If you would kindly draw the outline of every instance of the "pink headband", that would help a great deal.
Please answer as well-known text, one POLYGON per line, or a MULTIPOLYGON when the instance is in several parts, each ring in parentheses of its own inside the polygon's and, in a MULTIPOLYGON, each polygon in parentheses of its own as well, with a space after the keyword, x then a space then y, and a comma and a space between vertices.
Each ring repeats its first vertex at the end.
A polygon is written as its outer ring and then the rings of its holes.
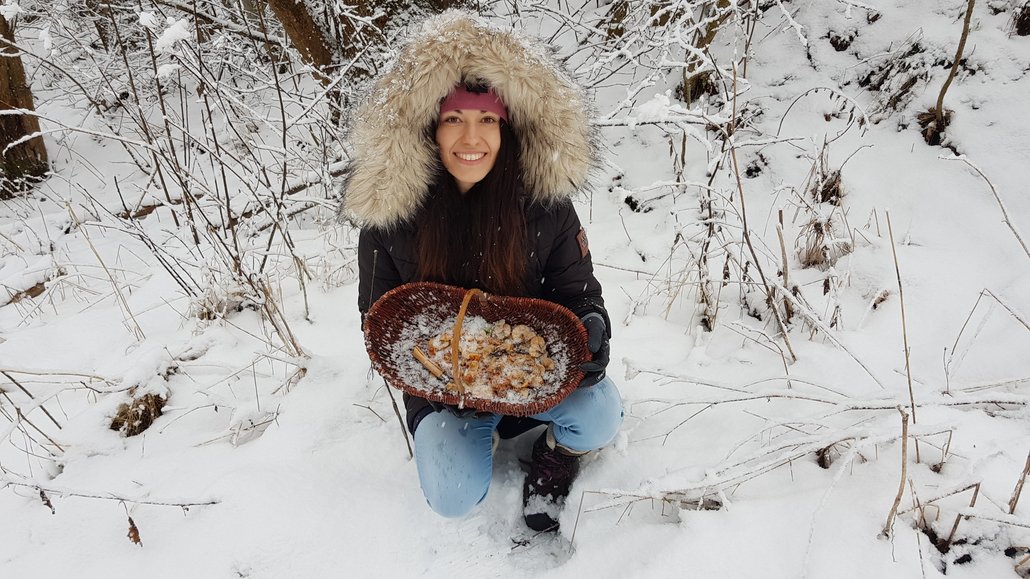
POLYGON ((464 85, 458 85, 442 102, 440 106, 440 114, 455 110, 477 110, 491 112, 497 115, 503 120, 508 121, 508 113, 506 107, 492 88, 484 93, 476 93, 468 91, 464 85))

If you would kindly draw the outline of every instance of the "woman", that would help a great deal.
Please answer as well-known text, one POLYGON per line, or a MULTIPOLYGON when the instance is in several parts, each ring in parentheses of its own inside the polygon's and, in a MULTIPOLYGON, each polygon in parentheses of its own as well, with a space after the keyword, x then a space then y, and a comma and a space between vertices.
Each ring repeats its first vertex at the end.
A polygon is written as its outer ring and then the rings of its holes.
POLYGON ((535 530, 557 530, 557 513, 568 493, 582 455, 610 443, 622 422, 622 406, 616 386, 605 375, 611 326, 592 267, 586 236, 569 199, 582 186, 595 159, 583 94, 546 56, 543 49, 509 32, 493 29, 464 12, 450 11, 431 19, 400 54, 396 63, 378 80, 352 128, 353 157, 344 200, 343 212, 362 225, 359 241, 359 308, 363 315, 382 294, 404 283, 423 280, 477 288, 496 294, 542 298, 566 306, 584 321, 594 359, 582 366, 587 375, 578 389, 551 410, 525 419, 464 411, 405 395, 407 423, 415 442, 416 463, 423 492, 434 511, 451 518, 465 515, 484 499, 490 485, 494 436, 509 438, 545 423, 547 427, 534 444, 530 471, 524 486, 524 513, 527 524, 535 530))

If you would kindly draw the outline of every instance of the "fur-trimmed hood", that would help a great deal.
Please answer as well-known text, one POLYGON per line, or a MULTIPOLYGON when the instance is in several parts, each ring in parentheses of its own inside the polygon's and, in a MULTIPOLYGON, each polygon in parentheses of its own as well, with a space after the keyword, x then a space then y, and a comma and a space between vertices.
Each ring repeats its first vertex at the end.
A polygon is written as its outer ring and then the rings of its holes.
POLYGON ((569 198, 586 184, 588 173, 596 161, 596 149, 590 129, 588 101, 582 90, 542 46, 512 31, 497 29, 465 11, 449 10, 425 21, 420 31, 403 48, 394 64, 375 81, 368 97, 359 108, 351 127, 350 140, 353 152, 342 208, 342 217, 355 219, 360 224, 389 228, 414 215, 424 201, 429 186, 439 166, 437 145, 428 130, 438 117, 439 102, 461 81, 481 82, 493 87, 508 108, 512 129, 520 140, 523 178, 533 200, 546 203, 569 198))

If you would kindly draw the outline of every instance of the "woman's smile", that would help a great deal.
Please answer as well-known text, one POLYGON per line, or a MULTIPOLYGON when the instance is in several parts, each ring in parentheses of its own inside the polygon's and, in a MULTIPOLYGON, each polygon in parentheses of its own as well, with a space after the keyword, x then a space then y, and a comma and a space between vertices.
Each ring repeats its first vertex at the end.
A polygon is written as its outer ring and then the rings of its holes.
POLYGON ((458 158, 464 162, 471 164, 474 164, 480 161, 485 157, 488 153, 482 152, 480 153, 454 153, 458 158))

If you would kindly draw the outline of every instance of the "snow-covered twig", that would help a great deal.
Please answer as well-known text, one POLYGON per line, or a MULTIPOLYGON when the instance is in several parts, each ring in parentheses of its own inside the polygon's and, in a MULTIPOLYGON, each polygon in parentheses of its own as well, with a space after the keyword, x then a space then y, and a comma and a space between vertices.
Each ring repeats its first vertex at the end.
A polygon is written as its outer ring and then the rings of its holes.
POLYGON ((841 92, 837 89, 830 87, 821 86, 808 89, 803 92, 793 99, 781 116, 776 132, 777 137, 781 133, 784 122, 787 116, 793 108, 800 100, 809 95, 821 92, 828 92, 834 101, 840 99, 846 102, 850 108, 848 123, 848 127, 842 131, 833 139, 827 142, 828 144, 841 137, 851 127, 851 122, 855 120, 855 113, 858 112, 857 121, 860 126, 865 127, 870 124, 869 118, 864 109, 855 99, 841 92))
POLYGON ((147 143, 140 141, 123 137, 114 133, 105 133, 84 128, 70 126, 56 119, 33 110, 23 109, 6 109, 0 111, 0 116, 32 116, 56 125, 61 129, 49 129, 45 131, 41 131, 41 134, 50 134, 58 132, 63 132, 80 133, 103 139, 107 139, 142 148, 156 151, 156 148, 147 143))
POLYGON ((790 355, 791 362, 797 362, 797 356, 790 339, 788 329, 773 299, 773 290, 770 281, 765 276, 752 241, 748 225, 744 190, 733 139, 736 128, 737 120, 736 88, 737 82, 737 72, 736 65, 734 62, 733 75, 734 94, 732 107, 733 113, 731 122, 732 126, 726 137, 730 142, 729 152, 733 167, 734 175, 739 195, 740 211, 743 230, 743 238, 764 286, 766 290, 767 302, 778 324, 785 345, 790 355))
MULTIPOLYGON (((675 381, 711 386, 726 390, 740 392, 742 395, 723 398, 698 397, 685 400, 682 396, 671 398, 649 398, 637 401, 644 402, 666 403, 672 406, 722 404, 738 403, 758 400, 781 399, 805 401, 837 407, 839 412, 872 410, 891 410, 897 408, 899 400, 891 398, 865 399, 854 399, 839 395, 832 397, 800 392, 798 388, 763 390, 745 393, 741 389, 707 383, 687 377, 671 379, 675 381)), ((996 404, 1003 405, 1030 406, 1030 395, 1009 394, 1011 395, 996 394, 980 396, 966 396, 944 395, 926 399, 921 404, 922 408, 971 406, 996 404)), ((796 384, 812 384, 794 375, 769 379, 773 380, 789 380, 796 384)))
MULTIPOLYGON (((698 496, 731 488, 834 444, 854 443, 856 452, 866 447, 899 441, 903 435, 895 433, 872 435, 865 429, 856 428, 818 435, 801 436, 784 442, 770 449, 764 449, 760 452, 728 464, 722 464, 707 470, 703 479, 669 489, 663 488, 657 480, 632 491, 617 489, 599 489, 591 493, 608 495, 612 499, 584 511, 589 512, 610 508, 641 500, 659 500, 675 504, 694 499, 698 496)), ((926 436, 939 433, 929 430, 909 432, 914 435, 926 436)), ((896 403, 892 408, 897 409, 896 403)))
POLYGON ((132 323, 131 329, 137 341, 141 341, 145 339, 145 335, 130 307, 128 302, 121 290, 121 288, 93 243, 85 227, 82 227, 82 223, 79 219, 71 203, 67 203, 66 207, 76 227, 83 233, 83 237, 105 272, 118 298, 119 304, 122 308, 125 314, 132 323))
POLYGON ((116 501, 126 503, 156 506, 172 506, 185 509, 190 507, 215 505, 220 503, 219 499, 196 500, 167 498, 158 500, 143 498, 135 498, 108 492, 84 491, 64 487, 46 486, 40 485, 33 482, 26 482, 13 480, 6 476, 0 475, 0 488, 8 486, 27 488, 45 492, 49 495, 74 497, 116 501))
MULTIPOLYGON (((36 398, 21 382, 16 379, 8 372, 0 370, 0 375, 2 375, 17 387, 31 399, 35 399, 36 398)), ((44 413, 58 429, 62 429, 62 426, 56 419, 46 408, 41 406, 40 408, 44 413)), ((3 393, 3 389, 0 387, 0 393, 3 393)))
POLYGON ((1012 222, 1007 209, 998 192, 994 185, 991 181, 978 166, 973 163, 964 155, 951 156, 942 156, 941 158, 945 160, 958 161, 964 162, 980 175, 987 183, 1003 214, 1003 221, 1007 226, 1020 244, 1025 254, 1030 258, 1030 249, 1012 222))
POLYGON ((803 304, 786 288, 776 282, 772 282, 773 286, 782 296, 786 300, 790 301, 794 306, 797 312, 801 313, 806 319, 820 330, 839 348, 852 357, 874 381, 882 390, 888 390, 886 386, 865 363, 848 349, 834 334, 833 330, 825 325, 816 314, 803 304))
POLYGON ((100 381, 113 386, 118 382, 106 377, 90 373, 58 371, 35 369, 30 368, 5 366, 0 368, 0 373, 5 373, 38 376, 66 377, 78 380, 84 379, 100 381))
MULTIPOLYGON (((973 482, 966 481, 954 486, 948 490, 940 493, 930 499, 920 502, 923 508, 941 500, 972 489, 979 483, 979 481, 973 482)), ((901 511, 897 515, 904 516, 921 508, 917 505, 901 511)))
MULTIPOLYGON (((974 508, 971 504, 969 507, 960 509, 957 516, 957 520, 963 517, 970 517, 1012 526, 1030 529, 1030 520, 1007 514, 988 514, 974 508)), ((975 502, 975 498, 970 502, 975 502)))
POLYGON ((800 42, 803 46, 808 46, 808 41, 803 32, 804 28, 796 21, 783 4, 781 0, 775 0, 783 15, 787 22, 788 26, 794 30, 797 35, 800 42))
POLYGON ((876 8, 867 4, 853 0, 837 0, 838 3, 846 4, 845 17, 850 19, 852 16, 851 8, 860 8, 873 13, 877 12, 876 8))
POLYGON ((175 0, 152 0, 157 4, 176 9, 191 15, 198 20, 202 20, 216 26, 220 29, 248 39, 263 43, 272 43, 285 48, 290 45, 285 39, 269 35, 267 30, 260 34, 242 26, 218 17, 195 10, 195 6, 175 0))

